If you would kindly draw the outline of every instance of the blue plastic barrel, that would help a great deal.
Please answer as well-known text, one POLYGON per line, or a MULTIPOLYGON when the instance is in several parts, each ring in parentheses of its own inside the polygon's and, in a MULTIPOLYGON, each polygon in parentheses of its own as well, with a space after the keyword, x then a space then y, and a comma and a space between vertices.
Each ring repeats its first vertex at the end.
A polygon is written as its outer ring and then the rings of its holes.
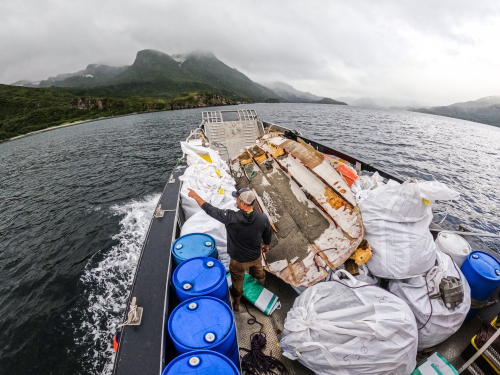
POLYGON ((172 246, 172 252, 174 260, 174 265, 177 266, 184 261, 192 258, 205 256, 208 257, 217 258, 217 248, 215 239, 209 235, 202 233, 192 233, 183 236, 177 239, 172 246))
POLYGON ((226 276, 226 271, 224 265, 216 259, 208 257, 199 257, 187 260, 178 266, 174 272, 172 279, 178 298, 180 302, 184 301, 188 299, 200 296, 211 296, 220 299, 229 305, 229 297, 228 286, 226 276))
POLYGON ((495 258, 493 256, 481 251, 472 251, 463 264, 461 270, 470 285, 471 291, 471 298, 482 302, 488 300, 491 295, 497 288, 500 284, 500 262, 495 258))
POLYGON ((183 302, 173 310, 168 321, 168 331, 173 341, 174 346, 179 354, 197 350, 212 350, 220 353, 230 358, 237 367, 239 367, 239 355, 236 337, 235 321, 233 313, 229 306, 219 299, 212 297, 196 297, 183 302))
POLYGON ((207 350, 201 350, 199 351, 193 351, 177 357, 164 369, 162 375, 177 375, 181 374, 198 375, 240 375, 238 368, 234 364, 234 363, 225 356, 219 353, 207 350))

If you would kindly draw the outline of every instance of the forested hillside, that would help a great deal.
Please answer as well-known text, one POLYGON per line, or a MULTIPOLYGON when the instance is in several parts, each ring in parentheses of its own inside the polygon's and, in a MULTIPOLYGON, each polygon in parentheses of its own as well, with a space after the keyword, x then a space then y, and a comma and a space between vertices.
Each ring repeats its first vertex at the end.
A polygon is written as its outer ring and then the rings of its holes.
POLYGON ((442 106, 427 108, 415 108, 409 110, 413 111, 450 117, 487 124, 495 126, 500 126, 500 96, 489 96, 473 101, 457 103, 447 106, 442 106))
POLYGON ((234 100, 219 94, 208 92, 195 92, 185 93, 173 98, 151 98, 136 96, 125 97, 122 93, 120 98, 113 90, 99 88, 94 90, 90 88, 82 89, 60 88, 56 87, 48 88, 33 88, 4 85, 0 85, 0 141, 41 129, 73 122, 112 116, 134 113, 220 105, 237 104, 234 100))
POLYGON ((60 74, 40 82, 39 87, 94 88, 116 92, 125 97, 136 95, 147 97, 154 97, 173 98, 185 92, 196 92, 205 91, 216 92, 236 100, 265 102, 269 99, 280 99, 279 95, 264 87, 254 82, 237 70, 226 65, 210 52, 195 52, 184 55, 170 55, 154 50, 142 50, 137 53, 135 61, 131 66, 119 67, 91 64, 86 69, 70 74, 60 74))

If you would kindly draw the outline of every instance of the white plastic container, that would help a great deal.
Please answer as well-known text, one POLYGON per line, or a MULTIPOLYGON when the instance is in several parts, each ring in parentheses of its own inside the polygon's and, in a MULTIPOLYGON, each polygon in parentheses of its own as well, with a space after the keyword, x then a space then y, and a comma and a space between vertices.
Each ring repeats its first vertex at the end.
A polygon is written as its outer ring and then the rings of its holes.
POLYGON ((464 238, 457 234, 444 232, 440 232, 435 242, 439 249, 444 253, 450 255, 457 265, 461 267, 467 257, 472 250, 468 242, 464 238))

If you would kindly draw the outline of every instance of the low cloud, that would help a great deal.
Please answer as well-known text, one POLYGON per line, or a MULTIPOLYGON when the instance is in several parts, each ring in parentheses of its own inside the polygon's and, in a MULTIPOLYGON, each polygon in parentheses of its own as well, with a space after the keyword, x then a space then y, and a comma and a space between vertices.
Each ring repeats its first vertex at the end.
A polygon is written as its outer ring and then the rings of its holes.
POLYGON ((39 80, 58 74, 78 71, 90 63, 104 63, 112 65, 131 65, 138 50, 150 48, 172 54, 207 48, 228 65, 241 71, 257 82, 284 81, 301 90, 328 97, 379 97, 405 99, 426 104, 440 105, 492 95, 500 95, 500 56, 497 39, 500 34, 500 3, 492 1, 356 1, 248 1, 157 1, 125 2, 121 0, 74 2, 58 0, 4 0, 0 6, 0 82, 6 84, 22 79, 39 80))

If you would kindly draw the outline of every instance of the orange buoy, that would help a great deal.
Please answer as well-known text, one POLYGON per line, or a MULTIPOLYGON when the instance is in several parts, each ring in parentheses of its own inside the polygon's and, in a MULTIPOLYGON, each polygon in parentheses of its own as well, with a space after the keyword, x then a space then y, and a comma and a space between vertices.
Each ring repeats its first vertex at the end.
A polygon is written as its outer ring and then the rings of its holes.
POLYGON ((121 334, 121 331, 118 331, 115 335, 113 339, 113 341, 114 351, 117 352, 118 350, 119 343, 121 334))

